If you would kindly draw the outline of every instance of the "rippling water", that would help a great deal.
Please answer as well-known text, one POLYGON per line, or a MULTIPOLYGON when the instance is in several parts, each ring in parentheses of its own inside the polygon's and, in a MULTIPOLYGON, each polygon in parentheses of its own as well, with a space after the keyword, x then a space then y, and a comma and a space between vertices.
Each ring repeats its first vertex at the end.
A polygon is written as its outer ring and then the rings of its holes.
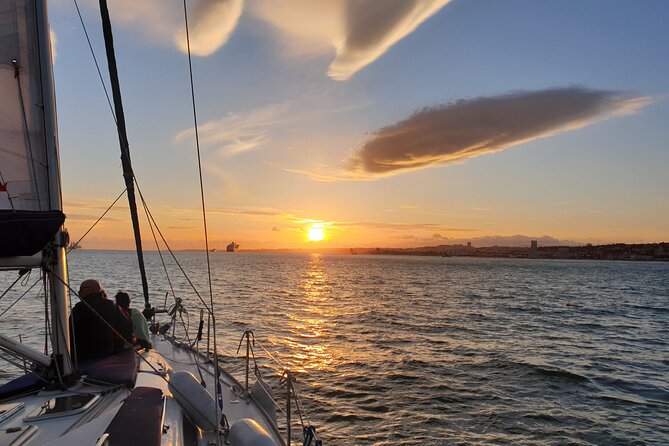
MULTIPOLYGON (((669 444, 669 263, 514 260, 429 257, 294 255, 235 253, 216 253, 212 255, 212 274, 221 350, 233 370, 240 371, 242 362, 234 355, 240 335, 248 327, 286 365, 297 373, 305 408, 327 445, 500 444, 639 444, 669 444)), ((75 284, 88 277, 98 278, 111 293, 121 288, 135 294, 134 306, 141 306, 134 253, 82 251, 70 255, 70 275, 75 284)), ((0 319, 3 333, 22 333, 24 340, 38 346, 44 343, 39 293, 31 293, 0 319)), ((204 253, 177 253, 178 257, 203 296, 208 299, 204 253)), ((175 291, 187 301, 192 333, 199 317, 197 298, 171 261, 168 266, 175 291)), ((146 253, 154 305, 161 305, 168 286, 157 253, 146 253)), ((32 282, 33 278, 0 300, 0 313, 32 282)), ((264 374, 276 373, 277 368, 263 361, 264 374)), ((11 283, 15 275, 5 272, 1 283, 11 283)), ((0 365, 0 380, 7 380, 7 367, 0 365)))

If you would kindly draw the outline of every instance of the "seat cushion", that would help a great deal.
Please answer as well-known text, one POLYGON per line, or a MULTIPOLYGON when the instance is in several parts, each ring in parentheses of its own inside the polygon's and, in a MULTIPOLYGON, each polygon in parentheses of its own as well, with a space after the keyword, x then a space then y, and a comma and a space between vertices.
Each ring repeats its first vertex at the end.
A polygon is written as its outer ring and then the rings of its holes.
POLYGON ((131 445, 154 446, 160 446, 163 426, 163 394, 160 389, 145 387, 136 387, 125 400, 105 432, 109 435, 107 442, 108 446, 126 446, 131 445))
POLYGON ((115 354, 104 358, 82 361, 79 362, 78 369, 83 376, 88 380, 98 382, 113 384, 122 384, 128 387, 133 387, 136 380, 139 368, 139 359, 136 352, 131 349, 127 349, 115 354))
POLYGON ((21 376, 1 386, 0 387, 0 400, 6 399, 12 397, 26 393, 43 388, 47 382, 36 374, 31 373, 26 375, 21 376))

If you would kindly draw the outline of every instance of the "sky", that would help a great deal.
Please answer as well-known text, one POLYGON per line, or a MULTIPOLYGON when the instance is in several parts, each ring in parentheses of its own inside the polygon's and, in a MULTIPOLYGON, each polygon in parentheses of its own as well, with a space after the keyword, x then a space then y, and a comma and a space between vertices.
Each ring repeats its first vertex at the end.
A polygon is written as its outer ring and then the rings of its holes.
MULTIPOLYGON (((404 247, 473 242, 502 243, 517 235, 560 243, 669 242, 669 2, 655 1, 411 0, 187 0, 210 247, 222 249, 233 240, 243 249, 305 248, 404 247)), ((202 217, 182 3, 174 0, 113 0, 110 5, 133 166, 142 193, 163 235, 176 249, 204 248, 202 217)), ((114 122, 72 0, 50 0, 65 214, 72 239, 79 239, 124 189, 114 122)), ((128 249, 134 247, 127 203, 124 197, 81 243, 85 248, 128 249)), ((78 0, 105 82, 108 77, 96 0, 78 0)), ((142 224, 144 243, 148 249, 156 248, 147 223, 142 224)))

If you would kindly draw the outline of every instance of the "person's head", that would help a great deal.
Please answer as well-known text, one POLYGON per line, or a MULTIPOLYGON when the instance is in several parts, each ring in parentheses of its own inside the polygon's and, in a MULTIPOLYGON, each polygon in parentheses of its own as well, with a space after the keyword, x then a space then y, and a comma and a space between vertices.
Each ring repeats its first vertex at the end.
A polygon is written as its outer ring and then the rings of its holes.
POLYGON ((130 302, 130 298, 127 292, 119 291, 115 296, 116 304, 120 307, 125 309, 129 309, 130 302))
POLYGON ((92 279, 89 279, 82 282, 80 286, 79 293, 78 293, 80 298, 84 298, 88 296, 96 293, 100 293, 102 290, 100 285, 97 281, 92 279))

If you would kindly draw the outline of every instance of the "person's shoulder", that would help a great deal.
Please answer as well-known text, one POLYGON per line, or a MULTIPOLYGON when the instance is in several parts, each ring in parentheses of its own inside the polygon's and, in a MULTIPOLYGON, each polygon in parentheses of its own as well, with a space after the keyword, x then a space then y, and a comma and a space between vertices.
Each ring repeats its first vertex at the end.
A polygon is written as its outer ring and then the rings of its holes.
POLYGON ((133 317, 145 319, 144 313, 136 308, 131 308, 131 313, 133 317))

